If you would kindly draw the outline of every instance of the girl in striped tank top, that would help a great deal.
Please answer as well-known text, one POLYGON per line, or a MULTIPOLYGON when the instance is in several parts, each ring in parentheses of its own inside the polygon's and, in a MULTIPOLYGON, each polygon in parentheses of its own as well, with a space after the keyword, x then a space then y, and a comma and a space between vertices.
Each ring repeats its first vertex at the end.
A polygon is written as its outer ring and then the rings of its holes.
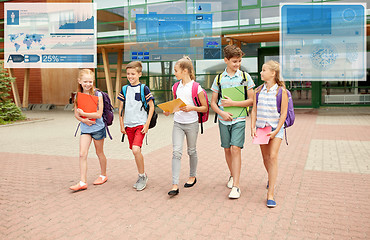
POLYGON ((276 203, 274 197, 274 192, 278 171, 278 152, 282 141, 284 128, 283 126, 287 115, 288 103, 288 97, 284 82, 280 80, 280 67, 278 62, 272 60, 265 63, 262 68, 261 75, 261 79, 265 82, 255 90, 254 97, 253 108, 251 116, 251 134, 252 138, 256 137, 256 128, 263 128, 271 125, 271 132, 268 134, 270 137, 268 144, 261 144, 260 147, 265 167, 268 174, 268 181, 267 186, 268 190, 267 195, 267 207, 275 207, 276 203), (280 88, 282 89, 281 113, 278 114, 276 96, 280 88), (256 97, 256 93, 259 93, 258 103, 256 97))

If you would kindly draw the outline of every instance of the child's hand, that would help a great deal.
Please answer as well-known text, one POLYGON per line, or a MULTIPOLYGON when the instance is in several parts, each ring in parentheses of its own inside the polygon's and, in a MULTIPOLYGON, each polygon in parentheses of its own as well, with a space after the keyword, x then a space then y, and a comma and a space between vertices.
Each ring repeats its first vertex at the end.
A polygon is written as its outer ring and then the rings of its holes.
POLYGON ((278 132, 276 130, 274 131, 273 131, 267 134, 267 136, 270 136, 270 139, 276 138, 274 137, 276 136, 278 132))
POLYGON ((232 98, 230 98, 226 96, 225 95, 225 99, 221 99, 221 106, 226 107, 228 107, 233 106, 233 100, 230 99, 232 98))
POLYGON ((141 131, 142 134, 146 134, 147 133, 149 129, 149 125, 148 124, 144 124, 143 129, 141 131))
POLYGON ((232 121, 233 119, 233 114, 232 114, 228 112, 222 111, 219 115, 221 116, 224 121, 232 121))
POLYGON ((94 125, 92 124, 96 124, 97 123, 91 120, 86 118, 87 119, 83 119, 82 122, 89 126, 94 125))
POLYGON ((193 106, 185 105, 187 106, 180 107, 180 110, 186 112, 193 111, 193 109, 194 111, 193 106))
POLYGON ((126 134, 125 128, 122 126, 120 126, 120 129, 121 133, 126 134))
POLYGON ((82 109, 79 108, 78 107, 77 112, 80 116, 84 116, 84 111, 82 109))
POLYGON ((251 137, 253 138, 257 137, 256 130, 257 129, 253 128, 251 130, 251 137))
POLYGON ((163 111, 163 113, 165 116, 169 116, 170 114, 170 112, 163 111))

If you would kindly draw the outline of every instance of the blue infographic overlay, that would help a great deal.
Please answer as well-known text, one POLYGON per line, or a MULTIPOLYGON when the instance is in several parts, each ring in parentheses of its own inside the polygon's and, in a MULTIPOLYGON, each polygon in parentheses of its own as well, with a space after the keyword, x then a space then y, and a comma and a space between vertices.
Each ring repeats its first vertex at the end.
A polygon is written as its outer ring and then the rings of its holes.
POLYGON ((153 48, 141 51, 131 51, 131 60, 176 60, 183 55, 195 55, 199 53, 199 51, 203 51, 203 39, 207 37, 212 37, 212 14, 164 14, 151 13, 147 14, 136 14, 136 23, 137 39, 138 46, 142 46, 146 43, 156 43, 153 48))
POLYGON ((318 5, 306 4, 299 5, 291 4, 282 4, 280 7, 281 14, 280 39, 280 52, 281 74, 282 78, 287 81, 300 81, 304 80, 315 81, 339 81, 343 80, 358 81, 366 81, 366 6, 363 4, 322 4, 318 5))
POLYGON ((5 3, 5 22, 4 43, 5 47, 4 60, 6 68, 96 68, 96 9, 95 4, 89 3, 5 3))
POLYGON ((193 59, 221 59, 220 48, 221 42, 220 33, 213 31, 214 23, 219 23, 221 18, 221 14, 219 14, 220 2, 206 2, 198 3, 190 2, 186 4, 178 2, 170 3, 156 5, 156 12, 149 11, 152 9, 144 9, 140 13, 131 11, 135 20, 135 44, 129 44, 125 45, 124 61, 138 60, 143 61, 176 61, 186 55, 193 59))

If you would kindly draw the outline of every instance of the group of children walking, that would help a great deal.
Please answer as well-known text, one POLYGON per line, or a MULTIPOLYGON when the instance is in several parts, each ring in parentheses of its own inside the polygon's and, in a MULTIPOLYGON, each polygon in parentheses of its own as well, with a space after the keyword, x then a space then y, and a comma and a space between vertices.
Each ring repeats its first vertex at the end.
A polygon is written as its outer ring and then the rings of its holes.
MULTIPOLYGON (((233 45, 229 45, 224 48, 224 60, 227 66, 223 73, 215 78, 211 88, 212 92, 211 107, 217 115, 221 144, 230 173, 226 186, 231 189, 228 198, 235 199, 240 198, 241 192, 239 185, 241 166, 241 150, 244 146, 245 136, 246 118, 233 115, 223 109, 226 107, 243 107, 254 106, 251 115, 251 136, 256 137, 256 129, 271 126, 272 130, 269 134, 270 140, 267 145, 260 145, 261 152, 268 177, 267 207, 275 207, 274 190, 277 178, 278 166, 277 162, 279 149, 283 136, 283 125, 287 114, 288 98, 284 84, 279 77, 279 64, 273 60, 264 64, 261 73, 261 78, 265 83, 254 90, 255 85, 249 74, 240 70, 241 61, 244 54, 241 49, 233 45), (244 101, 234 101, 227 96, 221 97, 222 89, 243 86, 247 96, 244 101), (280 114, 277 110, 276 95, 279 88, 283 89, 280 114), (258 102, 255 100, 258 93, 258 102)), ((179 82, 172 90, 175 97, 181 99, 186 105, 174 114, 174 122, 172 136, 173 153, 172 158, 172 187, 167 194, 171 196, 179 194, 179 179, 184 138, 186 138, 190 169, 188 181, 184 184, 185 188, 193 187, 197 182, 197 167, 198 159, 196 146, 199 128, 198 119, 198 113, 203 113, 208 111, 207 99, 201 86, 197 83, 197 93, 200 104, 194 104, 192 93, 193 86, 195 82, 195 74, 192 62, 189 57, 183 57, 174 66, 174 73, 179 82)), ((150 120, 154 111, 154 98, 148 87, 144 85, 144 92, 145 100, 149 106, 149 112, 143 110, 141 87, 139 80, 142 74, 142 66, 140 62, 131 62, 126 66, 127 78, 129 82, 125 93, 121 91, 117 99, 121 101, 119 107, 120 131, 128 136, 129 146, 134 156, 138 171, 138 178, 133 187, 138 191, 145 189, 148 179, 144 166, 144 160, 141 150, 143 139, 149 128, 150 120)), ((87 113, 75 106, 75 116, 81 123, 80 150, 80 163, 81 181, 69 189, 76 191, 87 189, 86 177, 88 148, 93 140, 100 163, 101 174, 93 184, 98 185, 107 182, 106 166, 107 161, 103 151, 103 146, 105 135, 105 126, 102 122, 102 96, 98 94, 98 103, 97 111, 93 113, 87 113), (95 122, 88 119, 96 119, 95 122)), ((95 95, 95 90, 93 84, 94 76, 92 71, 84 69, 80 71, 78 82, 78 91, 86 94, 95 95)), ((164 112, 164 116, 169 116, 171 112, 164 112)))

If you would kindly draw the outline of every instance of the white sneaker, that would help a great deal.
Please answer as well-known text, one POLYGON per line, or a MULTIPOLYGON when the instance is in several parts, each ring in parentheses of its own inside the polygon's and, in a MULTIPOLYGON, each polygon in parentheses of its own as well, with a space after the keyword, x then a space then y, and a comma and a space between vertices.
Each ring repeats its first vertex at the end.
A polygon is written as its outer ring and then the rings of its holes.
POLYGON ((141 190, 145 189, 148 179, 147 175, 145 174, 144 176, 140 177, 139 178, 139 179, 136 186, 137 191, 143 191, 141 190))
POLYGON ((138 176, 138 178, 136 182, 133 186, 133 188, 137 189, 137 184, 138 184, 140 180, 140 176, 138 176))
POLYGON ((234 177, 230 176, 228 181, 227 186, 229 189, 232 189, 233 185, 233 178, 234 177))
POLYGON ((232 199, 236 199, 240 197, 241 193, 240 189, 239 188, 234 186, 233 188, 232 186, 232 189, 229 195, 229 198, 232 199))

